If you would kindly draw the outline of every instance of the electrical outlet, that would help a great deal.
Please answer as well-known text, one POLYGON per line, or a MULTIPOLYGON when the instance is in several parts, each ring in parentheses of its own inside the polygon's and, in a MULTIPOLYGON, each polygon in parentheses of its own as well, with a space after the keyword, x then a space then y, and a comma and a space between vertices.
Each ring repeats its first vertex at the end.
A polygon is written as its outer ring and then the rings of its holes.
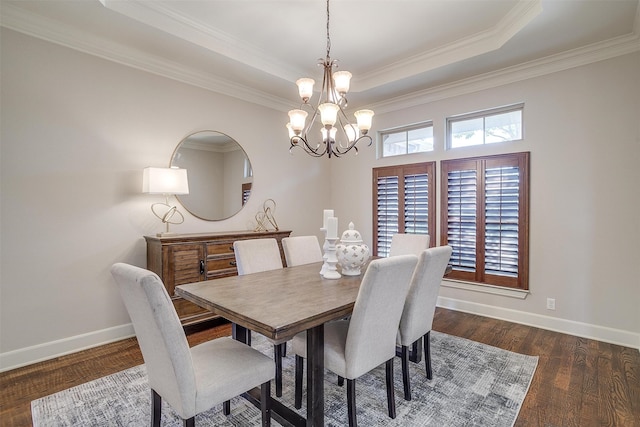
POLYGON ((555 310, 555 299, 553 298, 547 298, 547 304, 546 308, 549 310, 555 310))

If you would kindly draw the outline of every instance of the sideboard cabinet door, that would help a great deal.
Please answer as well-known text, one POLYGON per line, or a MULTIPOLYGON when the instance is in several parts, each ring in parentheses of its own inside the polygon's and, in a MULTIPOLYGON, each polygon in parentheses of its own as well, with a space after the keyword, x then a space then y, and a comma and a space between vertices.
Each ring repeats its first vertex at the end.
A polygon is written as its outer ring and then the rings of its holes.
POLYGON ((292 231, 253 232, 249 231, 237 232, 201 233, 193 234, 174 234, 167 236, 145 236, 147 247, 147 268, 160 276, 173 302, 174 306, 183 326, 195 324, 218 317, 207 310, 202 308, 175 295, 175 286, 183 284, 229 276, 237 275, 237 271, 233 249, 233 243, 237 240, 265 238, 275 238, 278 242, 284 266, 286 265, 281 242, 283 237, 288 237, 292 231))

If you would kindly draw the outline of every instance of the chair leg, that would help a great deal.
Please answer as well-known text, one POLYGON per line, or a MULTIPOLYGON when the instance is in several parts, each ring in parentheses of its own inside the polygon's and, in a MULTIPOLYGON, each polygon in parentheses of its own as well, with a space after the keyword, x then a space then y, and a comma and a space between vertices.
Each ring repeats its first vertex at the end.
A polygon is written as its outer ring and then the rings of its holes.
POLYGON ((338 376, 338 383, 337 381, 338 386, 342 387, 344 384, 344 377, 338 376))
POLYGON ((425 363, 427 379, 431 380, 433 375, 432 374, 431 358, 430 347, 430 331, 424 335, 423 339, 424 343, 425 363))
POLYGON ((263 427, 270 427, 271 417, 271 389, 270 380, 261 385, 261 402, 262 424, 263 427))
POLYGON ((387 390, 388 410, 389 418, 396 419, 396 414, 395 399, 393 378, 394 364, 394 357, 386 362, 386 382, 387 390))
POLYGON ((183 427, 195 427, 195 417, 191 417, 191 418, 183 420, 183 427))
POLYGON ((301 408, 302 400, 302 388, 303 376, 304 358, 296 354, 295 359, 295 399, 294 406, 297 410, 301 408))
POLYGON ((230 415, 231 410, 230 409, 230 401, 228 400, 223 402, 223 414, 226 416, 230 415))
POLYGON ((356 412, 355 391, 355 379, 347 379, 347 395, 348 415, 348 419, 349 427, 357 427, 357 416, 356 412))
POLYGON ((411 393, 410 382, 408 362, 409 362, 409 355, 408 357, 409 350, 407 346, 402 346, 401 349, 402 378, 403 379, 404 395, 404 399, 408 401, 412 400, 411 393))
POLYGON ((275 368, 276 366, 275 373, 276 396, 281 398, 282 394, 282 346, 279 344, 274 344, 274 354, 275 368))
POLYGON ((152 405, 151 412, 152 412, 151 427, 160 427, 161 421, 161 406, 162 408, 161 401, 162 403, 161 397, 155 390, 151 389, 151 407, 152 405))
POLYGON ((285 342, 281 344, 282 348, 282 357, 286 357, 287 353, 287 343, 285 342))

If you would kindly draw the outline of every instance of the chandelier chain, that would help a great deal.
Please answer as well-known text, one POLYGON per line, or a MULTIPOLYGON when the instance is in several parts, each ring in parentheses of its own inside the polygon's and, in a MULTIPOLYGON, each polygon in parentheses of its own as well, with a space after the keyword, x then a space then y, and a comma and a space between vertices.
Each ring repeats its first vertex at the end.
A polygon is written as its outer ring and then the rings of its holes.
POLYGON ((329 59, 330 57, 330 49, 331 45, 330 34, 330 15, 329 4, 329 0, 327 0, 326 4, 326 8, 327 20, 326 27, 327 41, 326 58, 329 59))
POLYGON ((296 81, 302 101, 299 109, 289 111, 290 122, 287 126, 290 139, 290 151, 296 147, 302 148, 306 153, 314 157, 321 157, 325 155, 329 158, 333 156, 338 157, 352 150, 357 154, 358 150, 356 144, 363 140, 368 141, 369 147, 373 141, 368 132, 371 127, 371 117, 375 114, 370 110, 359 110, 354 113, 357 120, 357 125, 352 124, 345 113, 347 102, 346 95, 349 89, 349 81, 352 75, 347 71, 333 71, 337 66, 337 60, 332 60, 330 56, 331 43, 330 34, 330 0, 326 0, 326 59, 318 59, 318 65, 322 66, 324 70, 323 79, 316 107, 309 102, 313 94, 314 79, 302 78, 296 81), (308 133, 314 126, 321 131, 322 141, 314 145, 308 140, 308 133), (310 121, 307 123, 307 116, 311 113, 310 121))

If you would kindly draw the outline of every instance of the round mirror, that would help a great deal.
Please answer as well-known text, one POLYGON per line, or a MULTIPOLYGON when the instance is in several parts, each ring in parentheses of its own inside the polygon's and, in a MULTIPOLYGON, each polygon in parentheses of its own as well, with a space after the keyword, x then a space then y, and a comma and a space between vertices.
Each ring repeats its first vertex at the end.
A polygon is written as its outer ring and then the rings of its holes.
POLYGON ((169 166, 187 169, 189 188, 189 194, 176 196, 185 209, 193 215, 201 219, 210 221, 226 219, 234 215, 242 209, 250 194, 253 177, 251 165, 247 155, 239 144, 229 136, 215 131, 199 131, 188 136, 176 147, 169 166))

